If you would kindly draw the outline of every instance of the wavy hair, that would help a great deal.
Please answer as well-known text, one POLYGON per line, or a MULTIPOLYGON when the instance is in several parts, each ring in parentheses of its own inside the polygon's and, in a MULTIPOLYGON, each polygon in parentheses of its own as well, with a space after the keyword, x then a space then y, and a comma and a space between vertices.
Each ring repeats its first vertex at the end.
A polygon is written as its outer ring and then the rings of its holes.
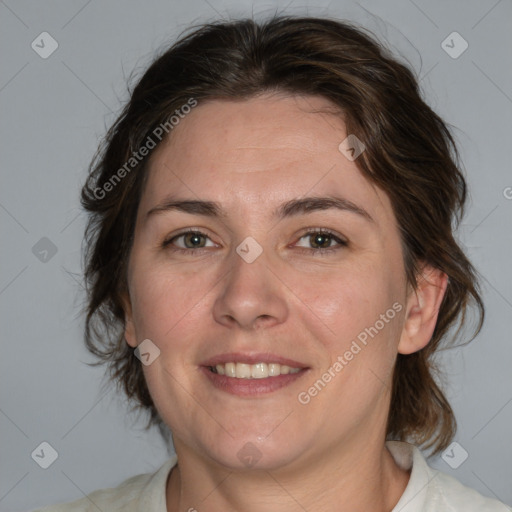
POLYGON ((449 279, 432 338, 424 349, 409 355, 398 354, 394 370, 386 435, 388 439, 407 440, 439 452, 448 446, 456 431, 455 416, 436 378, 438 370, 433 356, 443 347, 453 345, 467 319, 468 305, 476 306, 478 320, 471 339, 482 329, 484 311, 475 270, 455 240, 453 234, 464 213, 467 191, 455 142, 447 125, 423 100, 417 80, 411 70, 397 59, 368 31, 351 23, 315 17, 275 16, 259 23, 249 19, 205 24, 192 29, 155 59, 133 89, 128 102, 104 139, 90 166, 88 177, 81 194, 82 204, 89 216, 84 241, 85 278, 87 294, 85 341, 88 348, 99 360, 95 364, 107 363, 110 378, 120 386, 134 405, 150 412, 148 425, 162 423, 148 390, 140 364, 124 339, 124 314, 122 298, 127 292, 127 269, 138 206, 147 175, 150 154, 136 161, 128 171, 126 165, 159 126, 192 98, 199 102, 210 99, 243 100, 268 92, 323 96, 342 113, 348 131, 364 142, 366 149, 356 162, 362 173, 389 195, 400 232, 407 280, 415 289, 421 265, 426 263, 446 273, 449 279), (111 178, 124 167, 123 178, 113 183, 111 178))

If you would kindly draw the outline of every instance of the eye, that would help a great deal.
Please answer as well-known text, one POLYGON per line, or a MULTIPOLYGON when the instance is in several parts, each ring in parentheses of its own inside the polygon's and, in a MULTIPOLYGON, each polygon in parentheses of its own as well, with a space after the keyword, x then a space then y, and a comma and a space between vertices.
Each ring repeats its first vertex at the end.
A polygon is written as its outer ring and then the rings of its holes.
POLYGON ((326 229, 314 229, 316 230, 311 230, 303 234, 299 240, 306 239, 306 243, 309 243, 312 247, 305 252, 309 253, 313 252, 322 254, 334 252, 348 245, 346 241, 342 239, 333 232, 326 229), (337 245, 331 246, 332 242, 336 242, 337 245))
MULTIPOLYGON (((173 238, 168 239, 163 242, 163 247, 167 247, 171 246, 170 249, 177 252, 189 253, 198 249, 202 249, 206 247, 203 242, 210 238, 204 233, 197 230, 188 230, 172 237, 173 238), (181 238, 183 245, 176 247, 176 241, 180 240, 181 238)), ((211 247, 216 245, 212 242, 211 247)))
MULTIPOLYGON (((306 243, 313 247, 306 249, 301 249, 302 252, 309 254, 313 253, 318 254, 325 254, 334 252, 348 245, 348 242, 344 240, 332 231, 322 228, 306 231, 299 239, 299 241, 306 239, 306 243), (333 246, 333 241, 336 245, 333 246)), ((174 252, 183 253, 200 252, 208 247, 215 247, 217 245, 211 241, 208 235, 198 230, 190 229, 165 240, 161 246, 168 248, 174 252), (208 239, 212 243, 208 246, 206 244, 208 239)), ((299 244, 294 245, 301 248, 299 244)))

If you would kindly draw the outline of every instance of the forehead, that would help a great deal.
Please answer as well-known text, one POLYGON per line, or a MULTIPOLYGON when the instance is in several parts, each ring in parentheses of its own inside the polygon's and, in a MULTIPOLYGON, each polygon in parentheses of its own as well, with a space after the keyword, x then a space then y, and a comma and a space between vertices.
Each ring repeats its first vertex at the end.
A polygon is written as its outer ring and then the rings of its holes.
POLYGON ((217 100, 200 103, 174 128, 170 135, 155 151, 151 158, 147 184, 140 210, 149 209, 169 194, 194 199, 221 201, 227 210, 246 208, 268 210, 289 199, 306 195, 340 194, 352 201, 360 203, 377 216, 382 215, 379 209, 390 209, 388 197, 365 178, 354 162, 348 160, 337 148, 348 135, 341 116, 326 98, 311 96, 303 97, 264 96, 242 101, 217 100))

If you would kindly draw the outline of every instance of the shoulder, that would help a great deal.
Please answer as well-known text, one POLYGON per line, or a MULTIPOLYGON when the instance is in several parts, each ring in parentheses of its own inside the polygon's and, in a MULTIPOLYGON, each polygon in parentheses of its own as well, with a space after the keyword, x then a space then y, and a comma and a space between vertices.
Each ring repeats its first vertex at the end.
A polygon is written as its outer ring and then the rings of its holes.
POLYGON ((432 473, 432 478, 427 495, 428 511, 441 510, 451 511, 478 512, 510 512, 512 508, 508 507, 503 503, 497 500, 486 497, 475 490, 462 484, 461 482, 449 475, 439 471, 431 469, 432 473))
POLYGON ((176 463, 176 456, 173 456, 154 473, 142 474, 132 477, 122 482, 119 486, 112 488, 99 489, 76 501, 49 506, 39 509, 33 512, 95 512, 102 510, 113 512, 121 511, 126 512, 138 512, 143 510, 149 512, 165 512, 165 490, 167 478, 170 471, 176 463))
POLYGON ((82 498, 72 502, 59 504, 42 508, 34 512, 97 512, 98 509, 116 511, 118 510, 135 511, 137 497, 147 484, 152 475, 149 474, 141 474, 126 480, 117 487, 100 489, 93 492, 82 498))
POLYGON ((452 476, 434 469, 428 465, 422 453, 419 448, 409 443, 394 441, 388 441, 386 445, 398 465, 404 469, 410 470, 410 477, 406 489, 392 512, 482 512, 511 512, 512 509, 501 502, 484 496, 475 490, 464 485, 452 476))

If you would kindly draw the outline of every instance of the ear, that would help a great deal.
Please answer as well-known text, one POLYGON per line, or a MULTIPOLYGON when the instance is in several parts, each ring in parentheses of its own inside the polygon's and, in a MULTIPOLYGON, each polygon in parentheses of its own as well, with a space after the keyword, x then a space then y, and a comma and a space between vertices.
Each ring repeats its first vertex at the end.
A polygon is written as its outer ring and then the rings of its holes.
POLYGON ((132 308, 130 298, 128 293, 125 293, 121 298, 121 300, 124 312, 124 319, 125 326, 124 337, 128 345, 132 347, 132 348, 136 348, 138 344, 137 341, 133 319, 132 308))
POLYGON ((402 354, 410 354, 418 351, 425 347, 431 339, 436 325, 439 311, 448 283, 448 277, 444 272, 429 265, 425 265, 417 279, 417 289, 410 292, 408 296, 405 317, 405 321, 398 346, 398 352, 402 354))

